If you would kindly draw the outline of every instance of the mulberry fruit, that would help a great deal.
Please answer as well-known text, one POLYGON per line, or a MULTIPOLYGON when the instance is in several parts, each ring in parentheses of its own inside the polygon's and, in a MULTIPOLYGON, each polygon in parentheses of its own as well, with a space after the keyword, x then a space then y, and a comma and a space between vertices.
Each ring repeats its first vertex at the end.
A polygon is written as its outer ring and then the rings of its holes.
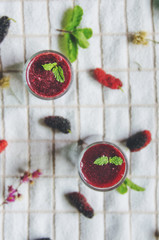
POLYGON ((68 134, 66 133, 70 133, 71 131, 71 126, 70 121, 60 116, 49 116, 44 119, 45 124, 53 129, 57 129, 62 132, 68 134))
POLYGON ((3 41, 7 34, 10 26, 10 19, 6 16, 4 16, 0 18, 0 43, 3 41))
POLYGON ((114 89, 121 89, 122 85, 123 85, 121 81, 119 81, 121 80, 109 74, 105 73, 105 71, 99 68, 96 68, 94 71, 94 75, 97 81, 101 83, 103 85, 109 88, 114 89))
POLYGON ((87 201, 87 198, 86 200, 85 196, 78 192, 73 192, 66 194, 66 196, 67 198, 71 204, 72 205, 78 209, 78 211, 88 218, 92 218, 94 215, 94 211, 92 207, 91 207, 87 201))
POLYGON ((142 149, 148 145, 151 141, 151 135, 150 131, 147 130, 139 132, 127 139, 127 140, 126 144, 128 148, 129 148, 131 152, 136 152, 142 149))

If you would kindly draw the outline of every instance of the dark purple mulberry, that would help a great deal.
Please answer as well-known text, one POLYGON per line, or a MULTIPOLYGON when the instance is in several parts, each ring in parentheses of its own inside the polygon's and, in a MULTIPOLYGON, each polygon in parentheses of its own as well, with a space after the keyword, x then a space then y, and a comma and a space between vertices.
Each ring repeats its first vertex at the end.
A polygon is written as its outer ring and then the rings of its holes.
POLYGON ((66 194, 66 198, 68 199, 71 204, 72 205, 78 209, 78 211, 88 218, 92 218, 94 215, 94 211, 92 207, 91 207, 87 201, 87 200, 84 195, 78 192, 73 192, 66 194))
POLYGON ((126 144, 128 148, 129 148, 131 152, 135 152, 139 151, 148 145, 151 141, 151 132, 149 130, 146 130, 139 132, 135 134, 128 138, 126 144))
POLYGON ((71 126, 70 121, 60 116, 49 116, 44 119, 45 124, 53 129, 57 129, 62 132, 68 134, 66 133, 70 133, 71 131, 71 126))
POLYGON ((10 25, 10 19, 6 16, 4 16, 0 18, 0 44, 2 42, 8 33, 8 32, 10 25))

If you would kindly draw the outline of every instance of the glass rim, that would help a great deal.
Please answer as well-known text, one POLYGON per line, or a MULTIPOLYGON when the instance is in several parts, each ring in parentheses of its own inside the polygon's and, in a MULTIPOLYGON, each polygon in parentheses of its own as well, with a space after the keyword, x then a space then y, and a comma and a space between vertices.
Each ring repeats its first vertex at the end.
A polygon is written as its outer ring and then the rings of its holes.
POLYGON ((43 100, 52 100, 57 99, 63 96, 68 91, 72 84, 73 78, 73 70, 72 65, 68 58, 64 55, 61 53, 57 51, 51 50, 41 50, 43 51, 39 51, 35 53, 25 62, 23 70, 23 80, 25 84, 25 85, 30 93, 31 93, 36 97, 43 100), (48 53, 46 52, 50 53, 49 52, 57 54, 61 56, 66 60, 70 67, 71 71, 71 80, 69 84, 65 90, 65 91, 60 94, 56 95, 58 96, 51 97, 47 97, 41 96, 35 93, 29 86, 26 79, 26 72, 28 65, 31 61, 33 58, 42 53, 48 53))
POLYGON ((119 148, 116 144, 106 141, 97 141, 99 142, 95 142, 89 145, 84 149, 82 151, 80 154, 78 164, 78 172, 81 179, 84 183, 86 185, 90 188, 97 191, 104 192, 110 191, 115 189, 121 185, 124 181, 127 175, 128 171, 128 163, 126 155, 124 154, 120 147, 119 148), (116 184, 110 187, 104 188, 96 187, 88 183, 84 178, 84 176, 81 170, 80 164, 83 157, 86 151, 91 147, 95 145, 97 145, 98 144, 107 144, 115 147, 116 148, 121 152, 124 157, 125 163, 125 171, 123 176, 120 181, 116 184))

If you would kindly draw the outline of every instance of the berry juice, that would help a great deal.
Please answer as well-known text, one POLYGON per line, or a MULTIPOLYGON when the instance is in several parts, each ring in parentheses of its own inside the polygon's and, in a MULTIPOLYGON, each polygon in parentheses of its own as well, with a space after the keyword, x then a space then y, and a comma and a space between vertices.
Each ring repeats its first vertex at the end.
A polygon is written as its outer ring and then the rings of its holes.
POLYGON ((124 155, 120 149, 116 146, 113 144, 105 142, 99 142, 92 144, 89 146, 82 152, 80 162, 79 169, 79 173, 81 178, 87 186, 88 186, 96 190, 102 191, 106 191, 111 190, 119 186, 124 180, 126 176, 127 172, 127 161, 124 155), (109 163, 105 165, 98 165, 94 164, 95 160, 101 157, 106 155, 109 159, 115 156, 120 157, 123 161, 121 165, 117 165, 109 163))
POLYGON ((63 55, 57 52, 49 50, 47 51, 48 50, 40 52, 39 52, 35 54, 29 59, 25 65, 24 75, 24 79, 30 92, 34 95, 42 99, 46 99, 46 100, 58 98, 59 97, 66 93, 71 83, 72 77, 72 71, 71 64, 67 58, 63 55), (64 82, 58 82, 56 78, 53 72, 54 71, 46 71, 43 67, 42 65, 48 64, 51 63, 55 63, 62 68, 64 76, 64 82))

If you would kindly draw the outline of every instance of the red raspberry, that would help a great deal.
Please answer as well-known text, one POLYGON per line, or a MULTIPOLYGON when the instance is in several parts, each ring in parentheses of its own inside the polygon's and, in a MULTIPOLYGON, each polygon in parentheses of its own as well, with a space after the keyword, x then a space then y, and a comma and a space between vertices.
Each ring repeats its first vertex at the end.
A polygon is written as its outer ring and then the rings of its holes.
POLYGON ((150 131, 146 130, 144 131, 139 132, 132 136, 127 139, 127 143, 126 144, 128 148, 129 148, 131 152, 136 152, 142 149, 148 145, 151 141, 151 135, 150 131))
POLYGON ((83 215, 89 218, 92 218, 94 215, 94 211, 92 207, 91 207, 87 201, 87 198, 86 200, 85 196, 78 192, 73 192, 66 194, 66 196, 69 201, 73 206, 77 208, 79 212, 83 213, 83 215))
POLYGON ((121 89, 122 85, 123 85, 121 81, 119 81, 121 80, 109 74, 106 74, 105 71, 99 68, 96 68, 94 71, 94 75, 97 81, 101 83, 103 85, 109 88, 114 89, 121 89))
POLYGON ((8 144, 6 140, 0 140, 0 154, 3 150, 4 151, 8 144))

